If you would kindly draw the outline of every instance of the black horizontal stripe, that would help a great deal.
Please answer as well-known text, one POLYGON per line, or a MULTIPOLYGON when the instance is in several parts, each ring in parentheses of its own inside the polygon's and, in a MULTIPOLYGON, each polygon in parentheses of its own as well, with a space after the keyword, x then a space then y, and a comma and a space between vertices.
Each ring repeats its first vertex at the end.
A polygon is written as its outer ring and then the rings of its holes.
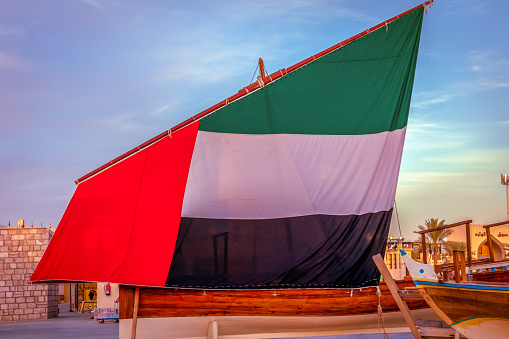
POLYGON ((392 210, 360 215, 339 216, 325 215, 317 215, 261 220, 237 220, 190 218, 182 218, 172 262, 166 283, 168 287, 223 289, 304 288, 328 288, 374 286, 378 283, 380 275, 372 259, 373 254, 384 253, 392 212, 392 210))

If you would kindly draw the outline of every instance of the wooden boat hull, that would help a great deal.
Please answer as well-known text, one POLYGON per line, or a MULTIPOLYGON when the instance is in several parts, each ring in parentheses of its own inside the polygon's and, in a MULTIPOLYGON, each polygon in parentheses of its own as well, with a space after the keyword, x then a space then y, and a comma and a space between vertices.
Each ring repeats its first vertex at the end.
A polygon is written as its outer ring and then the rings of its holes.
POLYGON ((472 274, 474 282, 475 281, 498 282, 502 282, 509 283, 509 270, 503 269, 505 270, 499 270, 490 272, 474 273, 472 274))
MULTIPOLYGON (((161 288, 140 288, 140 296, 138 312, 138 318, 168 317, 225 316, 331 316, 376 313, 378 308, 379 300, 376 287, 368 287, 360 289, 339 289, 277 290, 196 290, 161 288)), ((133 318, 134 293, 135 287, 121 285, 120 290, 120 306, 119 313, 120 319, 129 319, 133 318)), ((386 285, 382 282, 379 287, 381 292, 380 303, 384 311, 398 310, 397 306, 386 285)), ((408 300, 409 307, 414 308, 428 307, 423 300, 408 300)), ((398 281, 398 288, 403 289, 416 286, 409 280, 398 281)))
POLYGON ((463 283, 465 284, 429 282, 416 281, 417 286, 425 299, 433 310, 445 321, 458 332, 464 336, 471 339, 486 339, 507 338, 509 331, 509 286, 505 284, 498 285, 475 284, 463 283))
MULTIPOLYGON (((385 283, 381 283, 379 287, 381 295, 379 300, 376 286, 359 289, 322 289, 300 290, 245 290, 241 291, 225 290, 193 290, 161 288, 141 288, 137 315, 138 321, 137 338, 152 337, 157 333, 167 333, 172 328, 172 333, 168 338, 206 338, 208 325, 215 321, 220 323, 221 333, 257 333, 254 337, 261 338, 262 333, 270 333, 274 339, 277 333, 294 333, 295 335, 315 333, 332 333, 340 327, 345 315, 359 315, 377 313, 379 301, 384 312, 398 309, 396 304, 385 283)), ((120 338, 130 338, 134 304, 134 295, 135 287, 121 285, 119 298, 120 338)), ((411 308, 428 308, 425 300, 408 300, 407 302, 411 308)), ((400 289, 416 287, 410 279, 397 282, 400 289)), ((374 317, 374 327, 378 323, 374 317)))
POLYGON ((435 313, 460 334, 470 339, 500 339, 508 337, 509 329, 509 284, 492 282, 472 282, 446 283, 439 281, 431 265, 422 264, 414 261, 406 252, 400 250, 408 270, 421 294, 435 313))

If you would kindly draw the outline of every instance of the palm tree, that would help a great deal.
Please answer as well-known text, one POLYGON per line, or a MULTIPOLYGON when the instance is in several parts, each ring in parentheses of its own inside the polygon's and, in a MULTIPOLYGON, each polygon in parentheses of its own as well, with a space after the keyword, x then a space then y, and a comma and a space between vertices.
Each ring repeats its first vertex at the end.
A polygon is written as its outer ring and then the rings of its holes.
POLYGON ((454 249, 455 250, 466 250, 466 244, 465 242, 455 241, 446 241, 443 246, 446 252, 448 253, 450 259, 451 258, 452 258, 454 249))
MULTIPOLYGON (((433 247, 433 255, 434 265, 438 264, 437 263, 437 252, 438 244, 444 241, 445 238, 453 233, 453 231, 449 229, 443 229, 445 230, 440 230, 433 232, 426 233, 426 237, 428 241, 433 247)), ((444 225, 445 219, 438 222, 438 218, 436 219, 431 218, 431 219, 425 221, 425 226, 419 225, 419 229, 424 230, 428 230, 440 227, 444 225)))

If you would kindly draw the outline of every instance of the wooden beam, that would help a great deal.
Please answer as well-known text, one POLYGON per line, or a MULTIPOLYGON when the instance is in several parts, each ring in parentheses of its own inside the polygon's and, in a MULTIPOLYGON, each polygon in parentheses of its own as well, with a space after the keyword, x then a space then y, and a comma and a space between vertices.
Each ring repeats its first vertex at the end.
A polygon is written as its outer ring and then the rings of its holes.
POLYGON ((452 224, 446 225, 441 226, 436 228, 428 229, 416 232, 413 233, 415 233, 424 234, 432 232, 450 228, 464 225, 472 223, 472 220, 466 220, 464 221, 452 224))
POLYGON ((496 260, 494 259, 493 246, 491 236, 490 227, 486 228, 487 240, 488 249, 489 249, 490 262, 494 262, 496 260))
POLYGON ((461 280, 461 278, 459 270, 459 265, 458 250, 453 250, 453 254, 454 272, 454 278, 456 283, 459 283, 461 280))
POLYGON ((453 328, 449 327, 440 328, 438 327, 423 327, 419 326, 419 330, 422 335, 428 337, 437 337, 444 338, 442 337, 448 338, 446 337, 452 338, 457 332, 453 328))
POLYGON ((466 281, 467 280, 465 262, 465 252, 463 251, 458 251, 459 253, 461 278, 462 281, 466 281))
POLYGON ((140 294, 139 287, 136 287, 134 301, 133 320, 132 326, 132 330, 131 339, 135 339, 136 337, 137 319, 139 303, 139 296, 140 294))
POLYGON ((423 263, 426 264, 427 264, 427 259, 426 246, 426 242, 425 235, 423 232, 421 235, 421 242, 423 258, 423 263))
POLYGON ((421 294, 418 290, 399 290, 399 294, 402 299, 405 300, 424 300, 424 299, 421 294))
POLYGON ((471 236, 470 227, 471 219, 466 225, 465 230, 466 228, 466 233, 467 249, 467 253, 468 267, 471 267, 472 263, 472 259, 471 242, 471 236))
POLYGON ((406 303, 401 299, 397 285, 386 266, 382 257, 380 254, 378 254, 372 257, 375 263, 382 275, 392 295, 404 317, 406 322, 412 333, 415 339, 422 339, 416 326, 413 318, 406 303))
POLYGON ((483 226, 483 227, 488 229, 489 228, 502 225, 509 225, 509 220, 505 221, 492 224, 486 225, 483 226))

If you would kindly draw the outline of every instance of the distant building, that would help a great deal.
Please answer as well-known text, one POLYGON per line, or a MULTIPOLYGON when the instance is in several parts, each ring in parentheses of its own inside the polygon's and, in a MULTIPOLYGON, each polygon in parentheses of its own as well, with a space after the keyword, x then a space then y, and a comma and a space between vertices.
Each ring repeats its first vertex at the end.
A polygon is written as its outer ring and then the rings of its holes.
MULTIPOLYGON (((474 259, 478 259, 489 258, 489 251, 487 243, 487 237, 486 230, 484 229, 482 224, 472 224, 470 227, 470 233, 472 257, 474 259)), ((496 261, 504 259, 508 257, 509 247, 509 226, 505 225, 492 227, 490 231, 493 247, 494 258, 496 261)), ((454 231, 448 238, 449 241, 458 241, 466 243, 466 235, 465 226, 450 228, 454 231)))
POLYGON ((391 274, 394 279, 399 280, 404 279, 404 277, 408 275, 407 273, 406 266, 398 249, 402 249, 410 255, 415 247, 413 242, 404 242, 402 236, 400 239, 396 238, 392 239, 390 238, 387 244, 386 251, 384 259, 385 263, 391 274))

